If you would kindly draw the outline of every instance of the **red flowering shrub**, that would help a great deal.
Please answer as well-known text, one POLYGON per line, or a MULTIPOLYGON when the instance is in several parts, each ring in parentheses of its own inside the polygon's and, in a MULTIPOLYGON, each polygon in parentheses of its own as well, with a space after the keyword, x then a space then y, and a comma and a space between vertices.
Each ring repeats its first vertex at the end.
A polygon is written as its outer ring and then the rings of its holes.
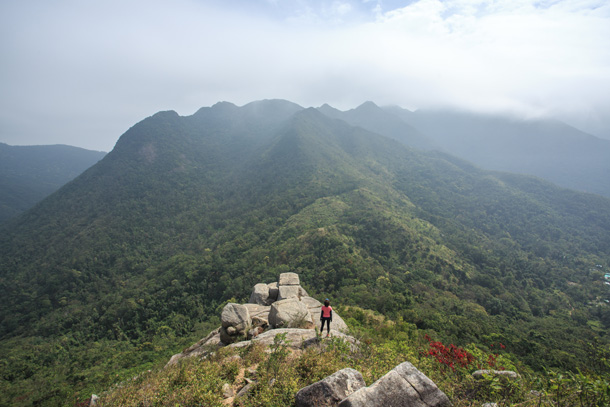
POLYGON ((425 355, 429 357, 433 357, 441 364, 455 370, 456 365, 457 366, 465 368, 474 363, 474 356, 462 348, 457 347, 452 344, 445 346, 441 341, 433 341, 428 335, 424 336, 429 343, 429 349, 425 355))

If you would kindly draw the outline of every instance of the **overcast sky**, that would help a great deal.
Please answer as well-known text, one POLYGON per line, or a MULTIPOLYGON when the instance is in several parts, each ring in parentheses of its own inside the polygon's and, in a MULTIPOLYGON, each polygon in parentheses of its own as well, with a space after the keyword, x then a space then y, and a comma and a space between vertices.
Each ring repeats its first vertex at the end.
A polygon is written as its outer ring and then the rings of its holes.
POLYGON ((306 107, 327 103, 344 111, 371 99, 379 105, 394 104, 411 109, 443 105, 485 111, 507 111, 531 116, 552 114, 599 136, 610 137, 610 2, 606 0, 537 1, 523 0, 421 0, 407 1, 385 0, 103 0, 1 0, 0 4, 0 142, 16 145, 61 143, 110 152, 120 135, 136 122, 161 110, 174 110, 188 116, 201 107, 225 100, 240 105, 259 99, 284 98, 306 107))

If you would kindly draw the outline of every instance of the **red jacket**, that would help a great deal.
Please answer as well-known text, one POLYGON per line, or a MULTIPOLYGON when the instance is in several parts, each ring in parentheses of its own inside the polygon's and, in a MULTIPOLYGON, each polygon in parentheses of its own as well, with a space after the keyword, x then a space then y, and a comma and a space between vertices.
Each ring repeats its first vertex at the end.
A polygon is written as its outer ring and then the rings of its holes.
POLYGON ((321 308, 321 318, 330 318, 332 321, 332 307, 330 306, 327 307, 323 305, 321 308))

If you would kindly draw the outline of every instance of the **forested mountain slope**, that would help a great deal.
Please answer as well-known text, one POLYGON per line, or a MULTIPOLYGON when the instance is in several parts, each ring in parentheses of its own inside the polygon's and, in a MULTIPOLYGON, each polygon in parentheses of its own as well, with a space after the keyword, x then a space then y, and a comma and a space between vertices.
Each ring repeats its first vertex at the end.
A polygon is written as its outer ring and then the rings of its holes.
POLYGON ((230 299, 244 300, 255 282, 271 280, 283 271, 296 271, 309 294, 331 297, 335 304, 356 305, 378 311, 459 343, 480 343, 501 338, 520 360, 536 369, 555 366, 574 369, 588 362, 584 341, 607 341, 610 311, 603 301, 610 296, 601 276, 610 262, 610 199, 574 192, 529 177, 484 171, 446 154, 413 150, 396 141, 287 101, 260 101, 241 107, 223 102, 184 118, 173 112, 160 112, 131 127, 104 159, 19 218, 6 224, 0 234, 0 349, 7 357, 0 366, 2 403, 57 405, 76 391, 93 392, 171 354, 206 333, 200 324, 215 321, 219 306, 230 299))
POLYGON ((3 222, 23 212, 80 174, 85 170, 103 158, 106 153, 87 150, 80 148, 62 145, 30 146, 10 146, 6 144, 0 143, 0 222, 3 222))

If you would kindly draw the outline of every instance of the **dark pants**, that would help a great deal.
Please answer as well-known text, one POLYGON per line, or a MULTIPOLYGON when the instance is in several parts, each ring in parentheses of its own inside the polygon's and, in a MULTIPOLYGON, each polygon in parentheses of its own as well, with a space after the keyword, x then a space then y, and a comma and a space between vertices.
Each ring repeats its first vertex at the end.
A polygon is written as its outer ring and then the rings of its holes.
POLYGON ((326 318, 322 317, 321 320, 321 326, 320 333, 322 333, 324 329, 324 325, 326 321, 327 324, 327 333, 331 332, 330 331, 330 326, 331 318, 326 318))

